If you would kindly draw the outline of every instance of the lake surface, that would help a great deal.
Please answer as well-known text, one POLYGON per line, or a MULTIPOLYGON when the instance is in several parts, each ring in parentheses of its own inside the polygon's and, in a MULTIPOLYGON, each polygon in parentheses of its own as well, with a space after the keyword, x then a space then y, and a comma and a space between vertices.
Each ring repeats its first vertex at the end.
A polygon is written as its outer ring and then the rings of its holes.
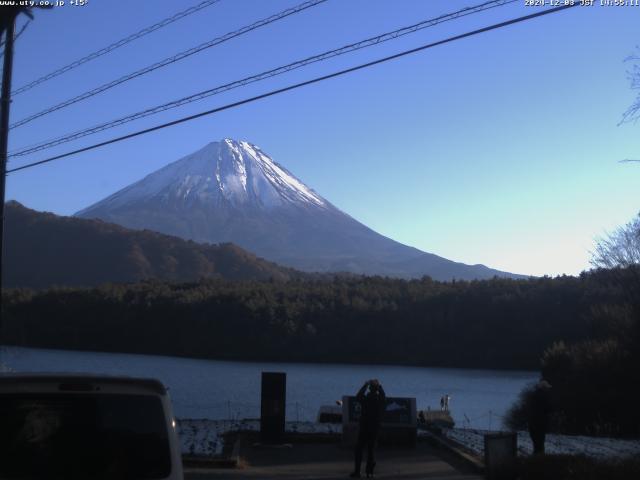
POLYGON ((439 398, 446 393, 451 396, 450 409, 457 426, 469 426, 474 428, 497 429, 501 428, 501 419, 524 386, 538 379, 538 372, 460 369, 369 365, 273 363, 202 360, 160 356, 39 349, 16 347, 0 347, 0 363, 7 369, 18 372, 64 372, 112 374, 159 378, 169 389, 176 417, 220 419, 259 417, 261 371, 287 372, 287 420, 314 420, 320 405, 333 404, 344 395, 354 395, 366 379, 379 378, 389 396, 416 397, 418 409, 439 409, 439 398))

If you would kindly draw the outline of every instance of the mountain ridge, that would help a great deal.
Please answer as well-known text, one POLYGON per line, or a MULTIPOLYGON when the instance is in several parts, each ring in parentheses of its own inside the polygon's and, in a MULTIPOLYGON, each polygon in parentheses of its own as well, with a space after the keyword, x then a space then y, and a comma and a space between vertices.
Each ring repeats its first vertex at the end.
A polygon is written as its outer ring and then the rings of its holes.
POLYGON ((301 277, 301 273, 261 259, 233 244, 205 245, 148 230, 135 231, 104 221, 61 216, 51 213, 32 210, 15 201, 5 203, 6 226, 5 232, 5 260, 3 264, 4 282, 7 287, 44 288, 54 286, 96 286, 103 283, 129 283, 150 279, 179 282, 196 281, 202 278, 216 278, 232 280, 288 280, 301 277))

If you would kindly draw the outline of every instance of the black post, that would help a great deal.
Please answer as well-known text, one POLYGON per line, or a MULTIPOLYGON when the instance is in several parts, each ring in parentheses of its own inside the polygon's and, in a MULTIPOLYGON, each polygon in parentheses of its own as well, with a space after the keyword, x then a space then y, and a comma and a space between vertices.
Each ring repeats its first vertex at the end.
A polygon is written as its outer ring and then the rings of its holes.
POLYGON ((260 432, 261 442, 267 444, 277 444, 282 442, 284 438, 285 423, 286 395, 286 373, 272 372, 262 372, 261 411, 260 432))
MULTIPOLYGON (((4 226, 5 188, 8 144, 9 124, 9 117, 11 98, 11 87, 13 56, 13 51, 15 20, 19 10, 3 15, 2 20, 4 24, 2 28, 5 34, 5 42, 1 97, 0 100, 0 305, 3 285, 3 280, 4 226)), ((0 340, 2 331, 2 324, 0 319, 0 340)))

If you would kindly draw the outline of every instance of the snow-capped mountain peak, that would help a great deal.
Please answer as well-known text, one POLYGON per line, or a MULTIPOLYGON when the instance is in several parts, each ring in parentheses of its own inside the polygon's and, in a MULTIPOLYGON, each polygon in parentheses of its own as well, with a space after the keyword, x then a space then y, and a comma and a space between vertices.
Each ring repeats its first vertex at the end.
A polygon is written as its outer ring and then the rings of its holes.
POLYGON ((511 275, 479 265, 472 266, 457 263, 399 243, 377 233, 338 209, 319 195, 252 143, 227 138, 207 145, 199 150, 168 165, 76 214, 85 218, 97 218, 135 229, 147 229, 203 243, 232 242, 266 259, 288 266, 308 271, 350 272, 405 277, 418 277, 429 275, 437 279, 459 279, 490 278, 495 275, 511 275))
MULTIPOLYGON (((246 141, 239 141, 226 138, 221 141, 211 143, 199 150, 162 168, 94 205, 90 209, 103 207, 119 208, 131 203, 147 200, 158 199, 166 203, 214 203, 227 202, 235 206, 252 206, 260 208, 269 208, 285 206, 309 206, 319 208, 328 208, 328 202, 265 153, 257 146, 246 141)), ((89 209, 77 213, 82 215, 89 209)))

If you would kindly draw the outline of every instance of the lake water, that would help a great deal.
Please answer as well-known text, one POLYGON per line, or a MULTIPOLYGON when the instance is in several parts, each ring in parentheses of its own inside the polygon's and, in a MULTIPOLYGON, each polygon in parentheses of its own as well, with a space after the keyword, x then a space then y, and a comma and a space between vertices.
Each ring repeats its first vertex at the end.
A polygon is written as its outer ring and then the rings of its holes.
POLYGON ((321 404, 332 404, 344 395, 354 395, 365 380, 378 377, 389 396, 416 397, 418 409, 439 409, 439 398, 446 393, 451 396, 450 409, 457 426, 468 425, 473 428, 500 429, 502 417, 525 385, 536 380, 539 375, 535 372, 436 368, 372 365, 271 363, 202 360, 159 356, 38 349, 17 347, 0 347, 0 361, 6 369, 18 372, 60 372, 97 373, 159 378, 169 389, 176 417, 220 419, 259 417, 261 371, 287 372, 287 420, 314 420, 321 404))

